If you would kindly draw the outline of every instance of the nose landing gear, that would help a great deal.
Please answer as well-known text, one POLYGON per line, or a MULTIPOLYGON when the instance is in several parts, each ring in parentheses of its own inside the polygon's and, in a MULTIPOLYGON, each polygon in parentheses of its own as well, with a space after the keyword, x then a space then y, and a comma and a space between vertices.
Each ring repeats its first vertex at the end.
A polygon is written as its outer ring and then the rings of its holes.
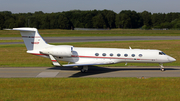
POLYGON ((163 64, 160 64, 160 68, 161 67, 160 69, 163 73, 165 71, 164 68, 163 64))

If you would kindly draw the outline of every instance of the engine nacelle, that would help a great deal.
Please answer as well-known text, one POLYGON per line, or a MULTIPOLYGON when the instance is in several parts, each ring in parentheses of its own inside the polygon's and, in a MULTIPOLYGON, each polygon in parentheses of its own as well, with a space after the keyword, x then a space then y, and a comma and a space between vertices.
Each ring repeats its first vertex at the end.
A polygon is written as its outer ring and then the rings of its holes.
POLYGON ((65 57, 71 57, 73 49, 73 46, 67 45, 60 45, 58 46, 51 46, 44 49, 40 51, 41 53, 45 54, 49 54, 54 56, 65 57))

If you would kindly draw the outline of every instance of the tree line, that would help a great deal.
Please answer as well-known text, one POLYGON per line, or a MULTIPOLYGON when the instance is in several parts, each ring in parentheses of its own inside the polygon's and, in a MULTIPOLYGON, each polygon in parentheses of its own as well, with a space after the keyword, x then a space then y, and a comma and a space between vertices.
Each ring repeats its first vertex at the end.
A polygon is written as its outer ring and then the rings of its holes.
POLYGON ((6 28, 25 27, 34 27, 40 29, 63 29, 84 28, 103 28, 107 29, 116 28, 141 28, 145 29, 158 28, 156 29, 167 28, 171 29, 174 28, 180 28, 180 13, 166 13, 168 14, 162 13, 152 13, 147 11, 139 12, 128 10, 123 10, 119 13, 118 14, 113 11, 109 10, 91 10, 87 11, 75 10, 70 10, 72 11, 68 11, 53 13, 43 13, 42 11, 38 11, 34 13, 22 13, 14 14, 9 11, 4 11, 0 12, 0 29, 6 28))

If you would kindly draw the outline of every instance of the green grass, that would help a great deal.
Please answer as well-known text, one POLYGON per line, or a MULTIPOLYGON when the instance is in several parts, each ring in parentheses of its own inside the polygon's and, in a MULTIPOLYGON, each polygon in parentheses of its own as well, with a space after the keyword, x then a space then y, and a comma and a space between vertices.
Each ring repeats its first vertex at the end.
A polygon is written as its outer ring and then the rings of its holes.
POLYGON ((3 101, 14 101, 12 100, 19 101, 45 101, 43 100, 50 101, 179 101, 180 99, 180 90, 179 92, 180 86, 180 78, 151 78, 147 79, 127 78, 0 78, 0 100, 3 101))
MULTIPOLYGON (((176 58, 177 61, 172 63, 167 63, 163 65, 166 66, 180 66, 180 40, 164 40, 162 41, 127 41, 101 42, 86 42, 68 43, 56 43, 56 45, 64 45, 64 44, 68 45, 72 45, 75 47, 95 47, 108 48, 106 47, 113 48, 129 48, 130 45, 133 49, 158 49, 163 51, 167 54, 175 58, 176 58)), ((26 53, 26 48, 24 44, 21 44, 17 45, 0 45, 0 67, 37 67, 35 66, 42 67, 52 67, 50 59, 46 58, 44 58, 32 55, 26 53)), ((128 63, 127 67, 128 66, 159 66, 159 64, 145 63, 128 63)), ((102 66, 125 66, 125 63, 118 63, 120 64, 104 65, 102 66)), ((64 62, 60 62, 64 64, 66 63, 64 62)))
MULTIPOLYGON (((75 37, 80 36, 179 36, 180 34, 180 30, 148 30, 132 29, 120 29, 104 30, 96 30, 90 31, 74 30, 69 30, 53 29, 48 29, 44 30, 39 30, 39 33, 44 37, 72 37, 77 36, 75 37)), ((0 30, 0 37, 21 37, 20 33, 18 32, 20 31, 12 31, 4 30, 0 30)))
POLYGON ((0 40, 0 43, 11 42, 23 42, 23 40, 0 40))

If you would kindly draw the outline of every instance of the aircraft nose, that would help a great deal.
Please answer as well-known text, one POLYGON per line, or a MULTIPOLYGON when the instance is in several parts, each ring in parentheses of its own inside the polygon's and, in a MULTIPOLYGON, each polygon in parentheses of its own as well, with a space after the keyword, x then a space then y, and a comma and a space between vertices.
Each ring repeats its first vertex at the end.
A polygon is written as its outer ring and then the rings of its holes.
POLYGON ((172 57, 168 57, 168 59, 171 63, 172 62, 176 61, 176 59, 172 57))

